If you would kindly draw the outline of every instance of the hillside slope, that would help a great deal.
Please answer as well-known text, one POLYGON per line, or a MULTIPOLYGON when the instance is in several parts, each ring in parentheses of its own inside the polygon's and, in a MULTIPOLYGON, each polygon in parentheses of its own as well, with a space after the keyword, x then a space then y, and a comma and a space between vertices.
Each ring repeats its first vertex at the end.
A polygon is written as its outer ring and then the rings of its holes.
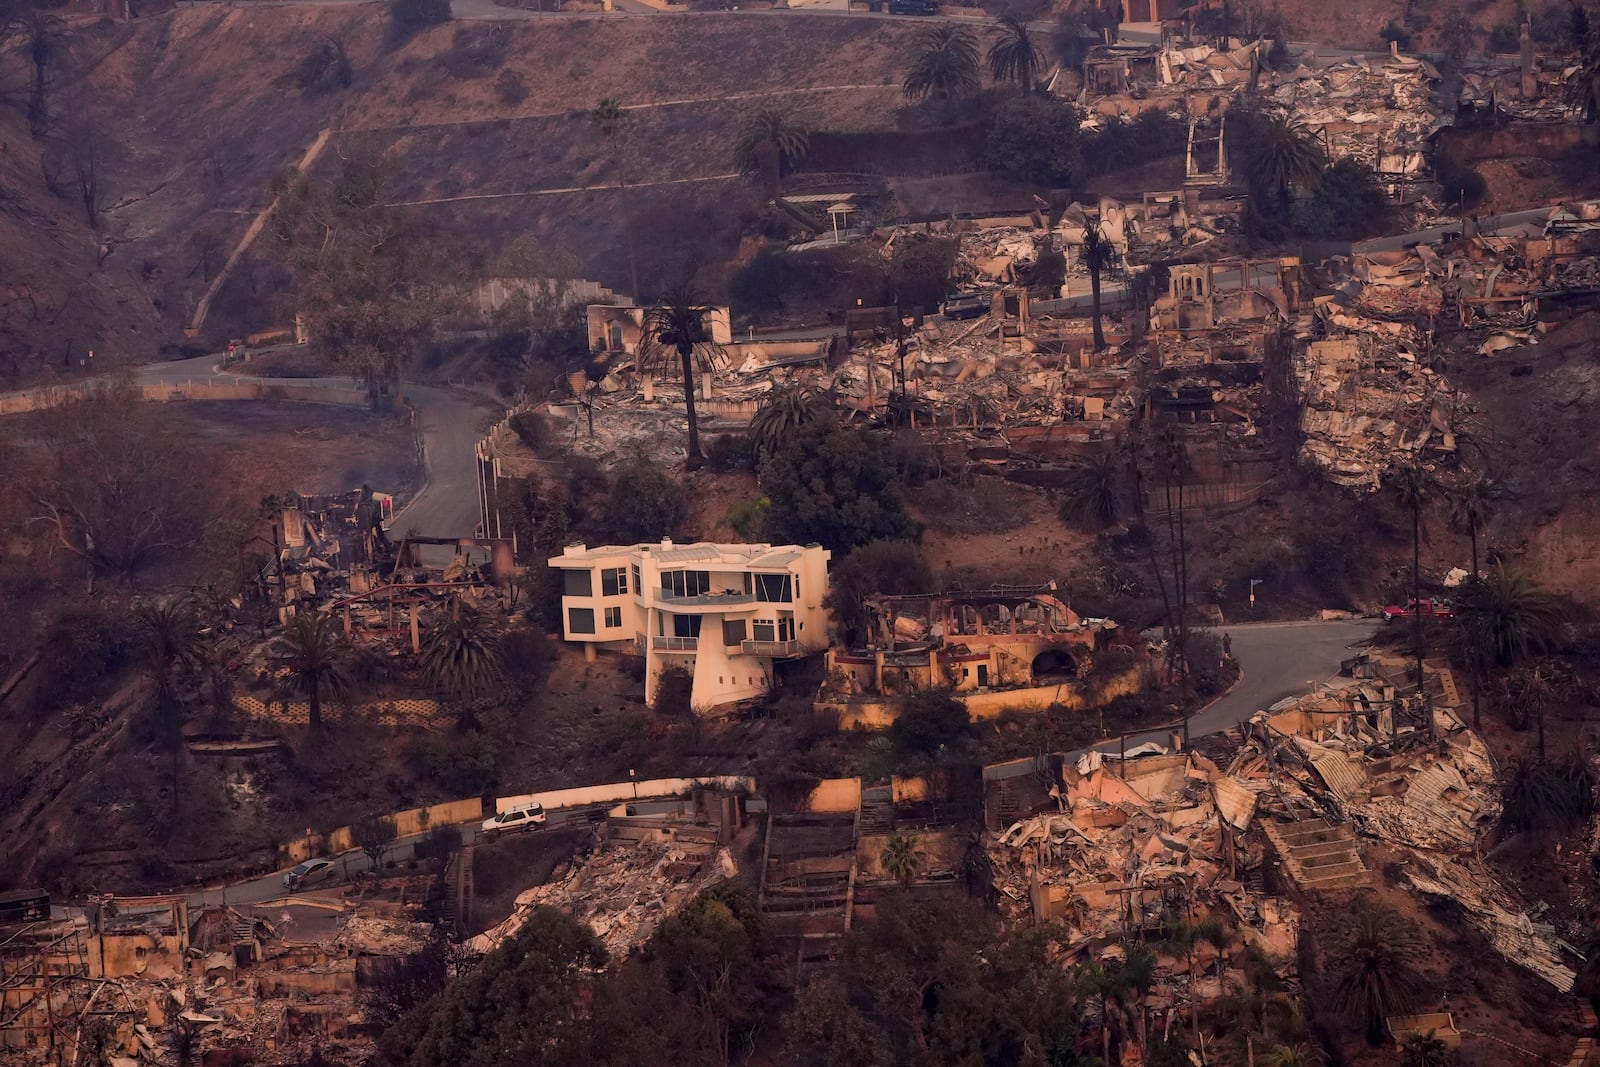
MULTIPOLYGON (((441 231, 498 245, 527 234, 560 239, 596 275, 620 285, 620 222, 624 201, 643 235, 659 220, 693 218, 732 241, 755 200, 729 173, 731 148, 744 118, 769 102, 792 110, 817 129, 869 129, 893 123, 899 61, 916 26, 882 20, 717 16, 445 24, 391 48, 382 4, 331 7, 187 8, 126 24, 83 24, 71 31, 71 77, 57 90, 58 131, 91 129, 100 186, 99 236, 84 222, 81 205, 47 190, 39 161, 49 149, 29 140, 19 103, 0 104, 0 139, 23 150, 1 153, 0 263, 6 282, 0 325, 17 365, 0 369, 16 381, 46 377, 64 335, 97 350, 143 361, 180 342, 201 298, 257 215, 270 204, 270 184, 330 130, 322 166, 351 151, 375 150, 391 157, 390 201, 417 205, 441 231), (626 196, 615 189, 623 176, 586 114, 606 95, 630 108, 626 196), (332 38, 344 44, 355 75, 348 89, 303 90, 297 75, 302 63, 332 38), (56 317, 35 315, 18 286, 62 305, 56 317), (594 192, 545 192, 593 186, 594 192)), ((243 331, 285 324, 294 310, 286 278, 265 246, 242 258, 193 343, 214 344, 243 331)))

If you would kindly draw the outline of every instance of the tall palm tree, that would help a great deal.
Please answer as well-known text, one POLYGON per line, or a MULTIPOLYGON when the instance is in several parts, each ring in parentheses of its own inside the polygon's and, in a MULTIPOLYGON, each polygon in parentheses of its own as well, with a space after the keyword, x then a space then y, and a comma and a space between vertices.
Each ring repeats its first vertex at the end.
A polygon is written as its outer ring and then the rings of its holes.
POLYGON ((1032 93, 1035 78, 1045 63, 1043 54, 1034 41, 1027 23, 1016 15, 1005 15, 997 23, 998 36, 988 49, 987 58, 991 75, 996 82, 1015 81, 1022 93, 1032 93))
POLYGON ((1427 949, 1415 926, 1396 912, 1384 906, 1359 900, 1327 944, 1328 973, 1334 981, 1330 994, 1335 1008, 1365 1029, 1370 1044, 1382 1043, 1387 1016, 1406 1012, 1415 1006, 1422 985, 1416 966, 1427 949))
POLYGON ((1506 569, 1503 564, 1497 564, 1483 578, 1466 584, 1457 600, 1458 625, 1467 639, 1473 642, 1485 658, 1492 658, 1501 668, 1508 668, 1531 653, 1544 650, 1559 642, 1565 631, 1565 623, 1558 601, 1523 573, 1506 569))
POLYGON ((919 839, 913 835, 892 834, 880 852, 880 862, 885 872, 900 882, 902 888, 907 888, 922 866, 922 855, 919 848, 919 839))
POLYGON ((800 385, 789 385, 776 390, 768 396, 751 420, 750 437, 758 456, 763 458, 789 445, 794 439, 799 430, 815 421, 819 415, 821 407, 820 399, 815 390, 800 385))
POLYGON ((1321 173, 1325 161, 1321 150, 1301 126, 1285 115, 1273 115, 1261 124, 1259 136, 1246 161, 1248 179, 1253 189, 1263 196, 1273 198, 1281 208, 1289 204, 1291 186, 1313 186, 1321 173))
POLYGON ((431 685, 461 700, 472 702, 488 694, 504 676, 503 662, 496 632, 491 620, 481 612, 462 606, 458 611, 430 631, 421 651, 420 664, 423 675, 431 685))
POLYGON ((1158 560, 1154 536, 1148 525, 1145 503, 1145 484, 1144 479, 1145 451, 1141 443, 1141 423, 1135 420, 1126 445, 1125 462, 1130 476, 1133 502, 1137 524, 1145 533, 1144 539, 1152 572, 1155 576, 1161 601, 1163 605, 1163 634, 1169 641, 1172 634, 1172 606, 1163 571, 1158 560))
POLYGON ((688 288, 681 288, 667 296, 664 302, 647 310, 644 317, 640 356, 641 365, 664 361, 674 354, 679 358, 684 382, 685 405, 688 423, 687 467, 691 470, 699 469, 706 461, 700 446, 698 422, 695 409, 695 373, 697 362, 705 367, 717 349, 710 332, 708 321, 715 309, 703 303, 688 288))
MULTIPOLYGON (((1411 612, 1415 659, 1415 677, 1420 701, 1423 695, 1423 662, 1424 656, 1422 618, 1420 607, 1420 556, 1421 514, 1431 492, 1426 474, 1419 464, 1411 463, 1400 468, 1393 483, 1398 502, 1410 513, 1413 536, 1413 574, 1412 593, 1413 607, 1411 612)), ((1428 713, 1431 733, 1432 716, 1428 713)))
POLYGON ((343 632, 340 624, 330 616, 303 610, 296 614, 270 647, 269 657, 274 666, 286 672, 288 687, 308 700, 310 727, 318 732, 323 728, 322 701, 325 697, 337 700, 348 700, 355 690, 355 650, 343 632))
POLYGON ((757 112, 745 126, 735 152, 735 163, 741 174, 760 174, 770 199, 780 191, 784 173, 791 170, 803 160, 809 148, 809 132, 779 108, 768 107, 757 112))
POLYGON ((1194 956, 1200 940, 1199 926, 1187 917, 1175 912, 1168 912, 1161 921, 1161 944, 1163 953, 1184 958, 1191 978, 1191 1030, 1198 1035, 1198 998, 1192 993, 1195 967, 1194 956))
POLYGON ((1108 452, 1077 462, 1064 473, 1065 483, 1061 511, 1063 519, 1094 522, 1106 527, 1114 524, 1118 517, 1122 492, 1122 466, 1114 452, 1108 452))
POLYGON ((1094 348, 1101 351, 1107 347, 1102 322, 1101 274, 1115 263, 1115 249, 1096 224, 1086 230, 1081 250, 1083 265, 1090 275, 1091 291, 1091 306, 1094 348))
POLYGON ((1470 540, 1471 576, 1475 578, 1479 575, 1479 536, 1490 515, 1491 509, 1490 496, 1491 488, 1488 482, 1481 478, 1475 478, 1466 484, 1454 490, 1451 495, 1450 522, 1458 531, 1468 533, 1470 540))
POLYGON ((928 29, 920 36, 910 58, 909 68, 902 86, 905 97, 921 102, 932 99, 945 102, 976 93, 980 86, 978 44, 970 30, 956 25, 945 24, 928 29))

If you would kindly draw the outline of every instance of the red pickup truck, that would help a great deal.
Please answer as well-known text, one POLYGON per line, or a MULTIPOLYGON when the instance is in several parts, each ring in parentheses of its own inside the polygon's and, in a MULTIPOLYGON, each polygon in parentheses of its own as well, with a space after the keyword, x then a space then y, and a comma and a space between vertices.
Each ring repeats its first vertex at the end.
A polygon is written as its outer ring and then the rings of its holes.
POLYGON ((1453 608, 1446 602, 1426 599, 1420 600, 1412 599, 1403 606, 1399 605, 1386 606, 1382 611, 1382 617, 1387 623, 1402 618, 1411 618, 1414 614, 1426 619, 1450 620, 1456 616, 1453 608))

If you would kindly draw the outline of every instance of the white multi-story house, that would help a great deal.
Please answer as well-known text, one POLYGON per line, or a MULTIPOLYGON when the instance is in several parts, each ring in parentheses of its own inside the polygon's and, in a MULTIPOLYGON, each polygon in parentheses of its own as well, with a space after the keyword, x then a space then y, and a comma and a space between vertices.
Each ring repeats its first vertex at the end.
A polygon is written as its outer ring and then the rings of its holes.
POLYGON ((582 643, 591 658, 596 649, 627 650, 645 656, 647 700, 653 701, 663 671, 681 666, 692 674, 691 706, 698 712, 763 694, 771 685, 774 661, 797 658, 829 647, 825 606, 829 552, 820 546, 697 543, 677 546, 667 539, 659 543, 601 547, 569 546, 548 565, 563 572, 562 620, 565 640, 582 643))

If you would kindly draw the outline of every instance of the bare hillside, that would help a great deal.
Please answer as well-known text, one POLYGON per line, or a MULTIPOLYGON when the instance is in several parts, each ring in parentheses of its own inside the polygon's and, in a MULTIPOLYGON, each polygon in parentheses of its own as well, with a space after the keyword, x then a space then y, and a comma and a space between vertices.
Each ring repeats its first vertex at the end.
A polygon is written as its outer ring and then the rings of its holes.
MULTIPOLYGON (((870 129, 893 123, 899 58, 915 26, 878 20, 720 16, 451 23, 395 48, 388 43, 382 5, 346 7, 188 8, 126 24, 77 24, 70 33, 71 72, 56 94, 54 138, 88 137, 97 161, 98 231, 90 227, 69 179, 47 186, 41 165, 52 149, 29 138, 19 102, 0 110, 0 138, 21 150, 0 153, 0 251, 7 286, 0 316, 16 365, 0 367, 16 383, 59 374, 61 337, 123 359, 146 360, 179 343, 211 284, 271 199, 272 180, 296 165, 329 166, 342 153, 373 149, 391 157, 390 202, 415 204, 442 233, 504 242, 526 233, 558 237, 594 272, 616 282, 623 205, 641 233, 667 218, 698 217, 712 207, 714 229, 732 239, 754 200, 727 174, 738 127, 752 110, 776 101, 821 129, 870 129), (354 72, 349 88, 302 88, 301 65, 331 39, 344 46, 354 72), (622 170, 586 115, 606 95, 619 99, 632 116, 622 170)), ((193 344, 214 344, 240 332, 283 324, 293 309, 284 276, 264 239, 238 259, 193 344)))

